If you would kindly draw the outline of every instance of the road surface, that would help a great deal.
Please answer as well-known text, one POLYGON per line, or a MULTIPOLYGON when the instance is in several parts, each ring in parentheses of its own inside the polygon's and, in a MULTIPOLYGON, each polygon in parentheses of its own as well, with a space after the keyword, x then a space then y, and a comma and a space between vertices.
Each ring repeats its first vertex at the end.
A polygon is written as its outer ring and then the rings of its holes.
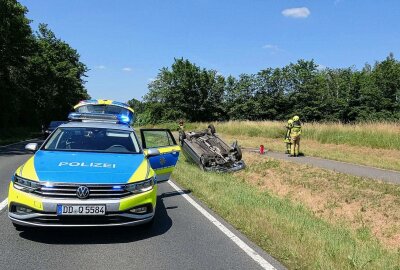
MULTIPOLYGON (((157 269, 285 269, 281 265, 220 218, 214 213, 198 202, 197 209, 192 203, 197 200, 190 195, 190 191, 177 191, 172 183, 164 182, 159 184, 159 194, 155 224, 151 230, 136 227, 132 229, 116 228, 66 229, 36 230, 24 232, 17 232, 8 219, 6 208, 0 210, 0 267, 6 269, 157 269), (187 194, 192 202, 188 201, 187 194)), ((0 148, 0 202, 7 198, 7 189, 11 176, 17 167, 31 155, 24 150, 25 143, 20 143, 0 148)))

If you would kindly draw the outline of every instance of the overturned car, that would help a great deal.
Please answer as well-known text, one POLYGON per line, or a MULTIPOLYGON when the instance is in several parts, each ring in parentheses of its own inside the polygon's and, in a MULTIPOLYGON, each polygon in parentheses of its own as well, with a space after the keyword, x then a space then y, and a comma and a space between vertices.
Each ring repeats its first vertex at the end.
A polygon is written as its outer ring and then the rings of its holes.
POLYGON ((242 153, 237 141, 230 146, 217 136, 214 125, 209 125, 207 130, 185 132, 182 128, 179 132, 179 142, 183 151, 183 152, 187 159, 197 164, 205 171, 231 172, 240 170, 245 168, 245 164, 242 158, 242 153))

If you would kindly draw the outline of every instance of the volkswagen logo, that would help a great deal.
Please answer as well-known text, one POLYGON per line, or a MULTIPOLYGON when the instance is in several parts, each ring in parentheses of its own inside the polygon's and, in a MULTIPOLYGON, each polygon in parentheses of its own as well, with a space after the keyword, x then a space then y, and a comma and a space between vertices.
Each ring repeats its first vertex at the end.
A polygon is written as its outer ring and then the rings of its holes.
POLYGON ((79 199, 85 199, 89 197, 89 192, 90 194, 89 188, 85 186, 79 186, 77 189, 76 194, 79 199))

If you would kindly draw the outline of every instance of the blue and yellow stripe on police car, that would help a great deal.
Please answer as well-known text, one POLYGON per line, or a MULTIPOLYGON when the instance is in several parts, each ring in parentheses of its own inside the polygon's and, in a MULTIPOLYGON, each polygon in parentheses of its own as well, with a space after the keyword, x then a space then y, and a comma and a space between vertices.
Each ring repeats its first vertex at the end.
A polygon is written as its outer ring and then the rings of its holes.
MULTIPOLYGON (((9 189, 8 203, 17 202, 33 209, 39 210, 43 210, 43 206, 42 199, 39 197, 23 191, 18 190, 13 187, 13 182, 10 182, 9 189)), ((34 164, 34 160, 35 156, 31 156, 26 163, 18 168, 15 173, 19 176, 34 181, 39 181, 34 164)))
POLYGON ((16 173, 20 176, 27 179, 34 181, 39 181, 38 175, 37 175, 34 163, 35 156, 30 157, 27 162, 19 168, 17 169, 16 173))
POLYGON ((148 164, 148 160, 147 159, 143 159, 143 160, 136 170, 129 179, 128 182, 128 183, 139 182, 137 181, 142 181, 151 177, 154 176, 154 171, 151 170, 150 164, 148 164))

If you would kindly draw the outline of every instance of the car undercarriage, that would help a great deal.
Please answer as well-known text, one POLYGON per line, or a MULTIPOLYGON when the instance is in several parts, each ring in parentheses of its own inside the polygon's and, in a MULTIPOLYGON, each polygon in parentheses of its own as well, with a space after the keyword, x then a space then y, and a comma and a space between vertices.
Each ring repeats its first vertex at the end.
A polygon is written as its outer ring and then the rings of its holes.
POLYGON ((242 158, 242 153, 237 141, 230 146, 223 141, 215 132, 215 128, 213 125, 209 125, 208 129, 203 131, 194 131, 186 132, 181 130, 179 134, 179 141, 186 158, 195 163, 202 169, 205 171, 232 172, 240 170, 245 168, 245 164, 242 158))

